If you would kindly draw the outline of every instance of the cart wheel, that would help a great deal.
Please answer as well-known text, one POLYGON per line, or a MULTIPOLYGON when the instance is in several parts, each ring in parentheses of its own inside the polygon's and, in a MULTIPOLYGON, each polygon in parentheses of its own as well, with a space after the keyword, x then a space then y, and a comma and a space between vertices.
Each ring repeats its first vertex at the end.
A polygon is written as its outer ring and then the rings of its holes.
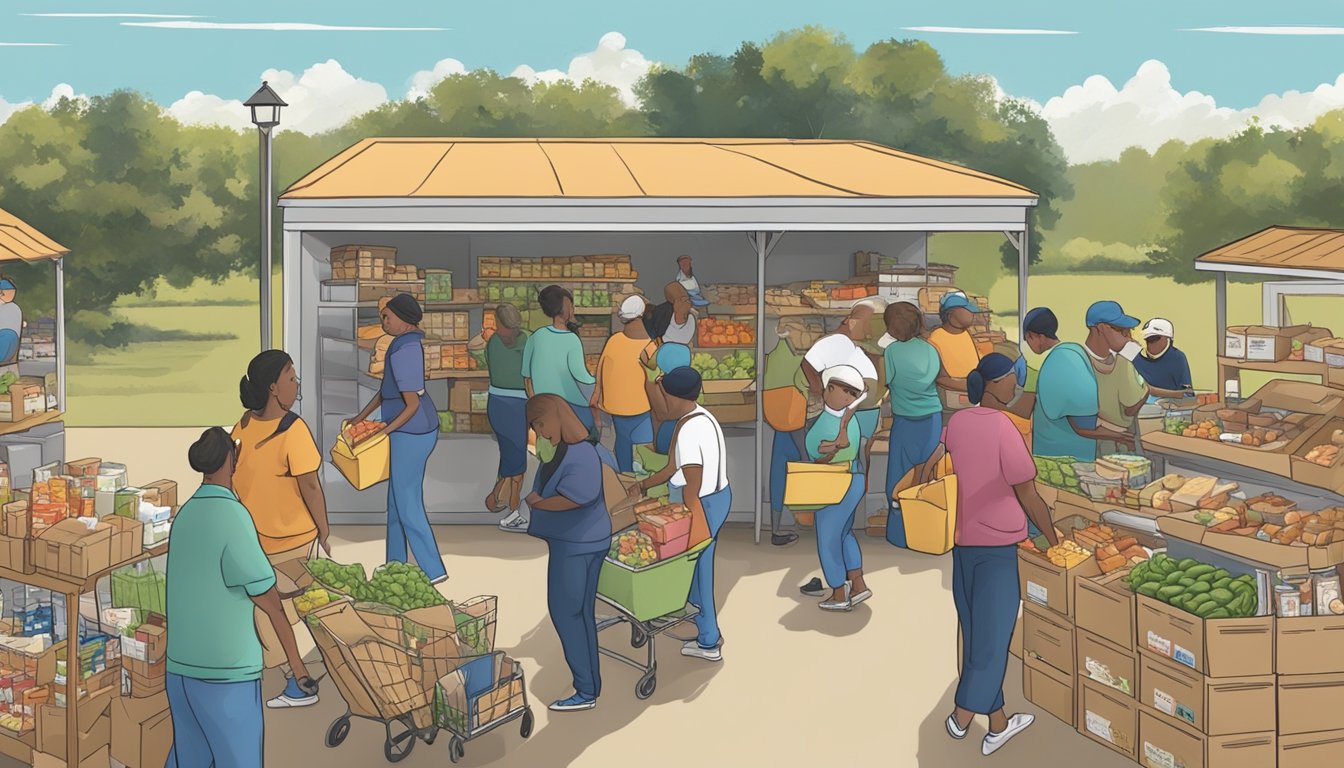
POLYGON ((347 716, 342 716, 331 723, 326 734, 325 745, 329 748, 333 748, 337 747, 344 742, 348 735, 350 730, 350 718, 347 716))
POLYGON ((465 757, 465 748, 463 740, 460 737, 454 736, 449 743, 449 755, 451 762, 456 763, 460 760, 465 757))
POLYGON ((384 747, 385 758, 391 763, 397 763, 407 758, 414 748, 417 736, 416 730, 402 719, 397 719, 387 723, 387 735, 384 747), (394 735, 394 726, 401 726, 396 731, 394 735))
POLYGON ((645 674, 638 682, 636 688, 636 695, 638 699, 643 700, 650 698, 656 689, 657 681, 657 672, 655 667, 645 674))
POLYGON ((645 632, 640 628, 638 626, 632 625, 631 632, 631 643, 632 647, 637 649, 642 647, 647 643, 649 638, 645 632))
POLYGON ((527 707, 521 719, 520 733, 521 737, 525 739, 529 738, 533 730, 534 724, 534 716, 531 709, 527 707))

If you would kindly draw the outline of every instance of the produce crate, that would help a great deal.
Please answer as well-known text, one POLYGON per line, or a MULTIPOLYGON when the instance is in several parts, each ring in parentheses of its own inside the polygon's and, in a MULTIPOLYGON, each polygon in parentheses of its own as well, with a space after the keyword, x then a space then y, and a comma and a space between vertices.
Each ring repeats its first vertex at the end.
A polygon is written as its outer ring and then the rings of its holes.
POLYGON ((453 276, 450 270, 428 269, 425 272, 425 296, 427 301, 434 302, 450 302, 454 301, 453 276))
POLYGON ((421 323, 421 327, 427 338, 445 341, 466 341, 470 338, 469 313, 460 311, 432 311, 425 313, 421 323))
POLYGON ((600 595, 620 605, 640 621, 647 621, 673 613, 685 607, 696 562, 709 543, 707 539, 679 556, 638 569, 627 566, 608 557, 604 561, 599 578, 598 591, 600 595))
POLYGON ((357 300, 361 302, 369 302, 392 297, 400 293, 407 293, 422 303, 425 299, 425 285, 423 281, 416 280, 394 281, 379 280, 365 281, 361 280, 357 285, 357 300))

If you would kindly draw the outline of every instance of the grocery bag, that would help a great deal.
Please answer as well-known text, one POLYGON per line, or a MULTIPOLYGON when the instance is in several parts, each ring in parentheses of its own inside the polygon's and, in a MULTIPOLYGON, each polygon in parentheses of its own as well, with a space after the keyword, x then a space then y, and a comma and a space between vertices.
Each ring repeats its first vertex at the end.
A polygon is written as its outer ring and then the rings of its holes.
POLYGON ((764 390, 762 394, 762 407, 765 420, 776 431, 791 432, 804 428, 807 419, 808 403, 806 395, 795 387, 791 385, 764 390))
POLYGON ((849 464, 820 464, 804 462, 788 462, 786 468, 787 472, 784 503, 791 507, 809 507, 818 508, 837 504, 843 500, 848 491, 852 478, 849 464))
POLYGON ((945 554, 952 549, 954 542, 957 495, 956 475, 948 475, 928 483, 913 486, 898 493, 907 549, 937 555, 945 554))

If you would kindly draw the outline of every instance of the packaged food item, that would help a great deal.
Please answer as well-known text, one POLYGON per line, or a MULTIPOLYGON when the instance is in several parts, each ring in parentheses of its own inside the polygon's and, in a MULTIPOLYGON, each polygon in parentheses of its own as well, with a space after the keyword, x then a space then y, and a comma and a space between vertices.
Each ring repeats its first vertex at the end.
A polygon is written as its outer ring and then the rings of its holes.
POLYGON ((1338 572, 1333 569, 1312 571, 1312 577, 1315 593, 1315 605, 1320 615, 1335 615, 1344 614, 1344 602, 1341 602, 1341 582, 1338 572), (1336 610, 1337 606, 1342 610, 1336 610))
POLYGON ((1298 617, 1300 609, 1300 592, 1296 587, 1284 584, 1275 587, 1275 600, 1278 616, 1282 618, 1298 617))

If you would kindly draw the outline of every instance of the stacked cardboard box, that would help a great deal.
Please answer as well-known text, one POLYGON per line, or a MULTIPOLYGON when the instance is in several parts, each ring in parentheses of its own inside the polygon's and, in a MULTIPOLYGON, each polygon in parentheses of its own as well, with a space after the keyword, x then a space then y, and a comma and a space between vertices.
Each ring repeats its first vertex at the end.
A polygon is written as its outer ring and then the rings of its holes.
POLYGON ((1344 635, 1344 616, 1317 616, 1277 619, 1275 635, 1277 683, 1278 765, 1282 768, 1307 768, 1344 764, 1344 725, 1337 716, 1344 708, 1344 655, 1340 654, 1339 637, 1344 635))
POLYGON ((47 402, 44 378, 20 376, 18 380, 10 384, 8 393, 0 396, 0 422, 17 422, 44 413, 47 409, 47 402))
POLYGON ((330 261, 333 280, 353 280, 370 281, 386 279, 390 270, 395 270, 397 249, 391 247, 379 246, 346 245, 333 248, 330 252, 330 261))
POLYGON ((470 338, 469 317, 468 312, 454 311, 434 311, 425 313, 420 326, 428 339, 437 339, 443 341, 466 341, 470 338))
POLYGON ((482 279, 496 278, 511 279, 594 279, 633 280, 638 276, 632 268, 630 257, 626 255, 598 255, 590 256, 530 258, 482 257, 478 263, 478 277, 482 279))
POLYGON ((1076 727, 1080 734, 1132 759, 1138 757, 1138 708, 1135 698, 1138 676, 1138 658, 1135 647, 1135 600, 1126 583, 1127 570, 1080 579, 1076 584, 1075 599, 1077 627, 1075 635, 1075 666, 1077 673, 1077 696, 1076 727))

